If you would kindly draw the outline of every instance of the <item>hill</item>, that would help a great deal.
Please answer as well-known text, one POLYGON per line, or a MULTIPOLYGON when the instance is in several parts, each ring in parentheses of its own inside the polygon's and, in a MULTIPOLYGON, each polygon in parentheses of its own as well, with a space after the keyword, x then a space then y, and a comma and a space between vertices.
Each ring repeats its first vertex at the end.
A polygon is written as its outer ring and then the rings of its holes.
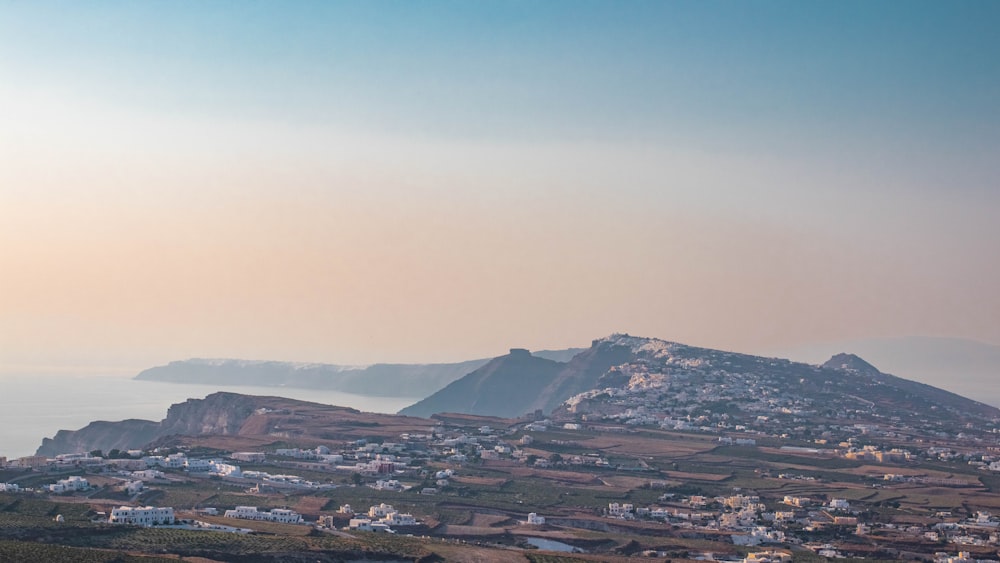
POLYGON ((133 449, 170 438, 189 436, 215 436, 234 447, 292 439, 312 440, 319 443, 382 432, 394 435, 417 428, 426 428, 432 425, 429 421, 401 416, 366 413, 351 408, 319 404, 278 397, 255 396, 218 392, 201 399, 191 399, 171 406, 165 418, 157 422, 142 420, 128 420, 117 422, 95 421, 78 430, 61 430, 52 438, 45 438, 36 455, 53 456, 64 453, 79 453, 94 450, 133 449))
POLYGON ((888 373, 900 374, 910 379, 945 389, 966 396, 972 396, 994 406, 1000 406, 1000 388, 993 383, 1000 377, 1000 346, 965 339, 936 337, 914 336, 913 337, 868 339, 813 345, 790 350, 774 351, 782 356, 803 361, 815 361, 843 350, 849 350, 867 359, 888 373))
POLYGON ((549 386, 565 364, 533 355, 526 349, 511 349, 509 354, 496 358, 429 397, 400 411, 402 415, 425 416, 441 412, 457 412, 490 416, 517 417, 533 409, 523 398, 537 396, 549 386))
POLYGON ((562 407, 563 402, 576 397, 576 409, 598 397, 615 398, 618 392, 628 394, 649 387, 661 394, 675 393, 685 399, 701 385, 716 392, 717 399, 747 411, 741 401, 756 403, 765 398, 784 401, 793 409, 806 405, 844 405, 844 397, 863 397, 863 404, 918 413, 971 413, 985 417, 1000 416, 1000 410, 934 387, 883 373, 857 356, 840 354, 822 366, 690 346, 656 339, 617 334, 593 341, 591 347, 564 364, 537 362, 514 362, 510 355, 499 358, 413 406, 403 409, 400 413, 428 416, 437 412, 453 412, 515 416, 539 409, 548 413, 562 407), (760 391, 759 395, 734 393, 736 389, 760 391))

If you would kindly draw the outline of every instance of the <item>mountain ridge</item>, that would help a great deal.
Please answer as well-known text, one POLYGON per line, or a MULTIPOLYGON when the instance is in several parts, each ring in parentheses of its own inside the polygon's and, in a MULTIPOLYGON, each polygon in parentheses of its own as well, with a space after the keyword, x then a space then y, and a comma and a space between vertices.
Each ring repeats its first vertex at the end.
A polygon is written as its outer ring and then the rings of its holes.
POLYGON ((403 410, 399 413, 426 416, 439 412, 515 416, 536 410, 551 412, 576 395, 590 391, 601 381, 628 384, 629 373, 648 368, 669 375, 724 373, 747 375, 755 378, 779 374, 793 382, 798 379, 804 392, 818 392, 825 387, 818 380, 833 372, 864 377, 850 380, 852 385, 865 386, 877 384, 885 395, 895 393, 917 404, 939 403, 950 408, 971 409, 983 415, 1000 415, 1000 409, 932 386, 883 373, 860 357, 849 354, 838 354, 820 366, 781 359, 696 347, 654 338, 637 337, 626 334, 613 334, 607 337, 594 340, 590 348, 575 356, 557 371, 548 369, 532 374, 534 385, 519 395, 515 387, 502 381, 488 382, 488 378, 496 378, 508 372, 494 369, 489 373, 478 370, 453 383, 449 387, 403 410), (478 399, 458 393, 462 389, 472 390, 487 387, 506 396, 520 397, 509 410, 488 412, 475 407, 478 399), (477 381, 475 386, 467 386, 461 382, 467 378, 477 381))

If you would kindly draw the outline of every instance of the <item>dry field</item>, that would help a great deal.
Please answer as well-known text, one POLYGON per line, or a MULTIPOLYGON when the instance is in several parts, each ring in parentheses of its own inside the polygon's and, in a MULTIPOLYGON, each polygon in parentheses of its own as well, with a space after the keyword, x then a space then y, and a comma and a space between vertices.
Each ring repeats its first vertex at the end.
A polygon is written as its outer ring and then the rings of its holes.
POLYGON ((684 457, 707 452, 715 448, 717 444, 706 440, 680 439, 666 435, 662 437, 634 436, 626 434, 603 434, 581 442, 581 446, 598 450, 607 453, 634 456, 643 458, 658 457, 684 457))
POLYGON ((510 480, 509 479, 500 477, 493 478, 487 477, 468 476, 460 475, 455 475, 450 478, 450 480, 457 483, 478 485, 485 486, 501 486, 510 480))
POLYGON ((309 496, 304 496, 297 499, 297 502, 290 508, 293 510, 305 516, 308 516, 313 519, 318 516, 329 500, 329 498, 309 496))

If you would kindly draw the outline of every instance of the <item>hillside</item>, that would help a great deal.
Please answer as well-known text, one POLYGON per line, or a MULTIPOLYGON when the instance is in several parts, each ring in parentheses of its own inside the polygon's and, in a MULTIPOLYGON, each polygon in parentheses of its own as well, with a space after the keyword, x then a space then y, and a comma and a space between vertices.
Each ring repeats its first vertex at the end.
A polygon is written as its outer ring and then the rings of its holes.
POLYGON ((319 404, 278 397, 267 397, 218 392, 201 399, 191 399, 171 406, 165 418, 158 422, 142 420, 128 420, 116 422, 96 421, 78 430, 61 430, 52 438, 45 438, 36 455, 54 456, 59 454, 86 452, 96 449, 104 450, 141 448, 151 443, 174 437, 215 435, 232 444, 270 443, 278 440, 303 439, 321 443, 338 437, 362 436, 385 431, 391 434, 429 426, 429 421, 401 416, 366 413, 349 408, 319 404))
POLYGON ((525 398, 539 396, 555 379, 565 364, 532 355, 529 351, 521 349, 511 349, 509 354, 495 359, 423 400, 400 411, 400 415, 425 416, 441 412, 458 412, 471 414, 506 417, 517 417, 533 410, 533 403, 526 403, 525 398))
POLYGON ((738 407, 739 400, 758 401, 769 394, 780 395, 792 405, 843 404, 843 397, 858 396, 871 405, 915 413, 962 414, 991 417, 1000 415, 1000 410, 931 386, 883 373, 859 357, 845 354, 836 356, 822 366, 689 346, 651 338, 614 335, 593 341, 591 347, 564 364, 536 363, 510 364, 510 356, 500 358, 424 400, 400 412, 430 416, 437 411, 514 416, 539 409, 550 413, 572 397, 584 396, 577 401, 576 409, 598 396, 608 396, 607 389, 625 392, 655 383, 658 389, 689 393, 698 385, 720 386, 719 400, 730 400, 738 407), (734 389, 752 389, 765 380, 772 386, 760 390, 764 395, 729 397, 734 389), (496 406, 501 396, 504 407, 496 406))
POLYGON ((877 365, 886 372, 903 375, 907 378, 938 387, 966 396, 973 396, 982 401, 995 406, 1000 406, 1000 388, 994 384, 1000 376, 1000 346, 965 339, 936 337, 912 336, 913 337, 869 339, 819 344, 775 352, 783 357, 812 362, 844 350, 850 350, 877 365))

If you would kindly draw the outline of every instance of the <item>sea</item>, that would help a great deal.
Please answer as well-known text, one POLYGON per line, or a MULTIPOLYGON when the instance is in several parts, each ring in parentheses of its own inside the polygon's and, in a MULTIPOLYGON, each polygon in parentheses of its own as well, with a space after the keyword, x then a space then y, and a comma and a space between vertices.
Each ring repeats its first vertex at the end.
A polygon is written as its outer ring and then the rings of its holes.
POLYGON ((393 413, 421 399, 417 397, 373 397, 333 391, 284 387, 230 386, 172 383, 136 380, 130 376, 108 375, 2 375, 0 382, 0 457, 15 458, 34 454, 44 437, 52 437, 61 429, 76 430, 95 420, 114 421, 129 419, 162 420, 170 405, 192 398, 202 398, 216 391, 227 391, 250 395, 278 396, 325 404, 349 407, 368 412, 393 413))

